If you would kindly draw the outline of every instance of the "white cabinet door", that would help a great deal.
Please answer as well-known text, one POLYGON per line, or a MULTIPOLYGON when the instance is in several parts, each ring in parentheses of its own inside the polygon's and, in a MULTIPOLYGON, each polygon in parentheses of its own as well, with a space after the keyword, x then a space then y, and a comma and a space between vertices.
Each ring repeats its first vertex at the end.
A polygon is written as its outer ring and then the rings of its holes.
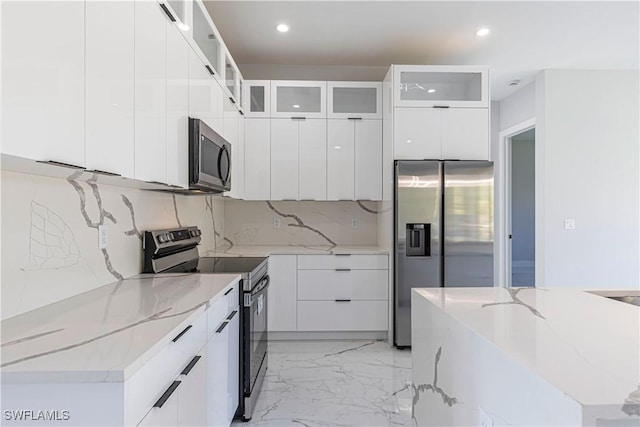
POLYGON ((189 56, 190 48, 187 42, 174 25, 167 25, 167 60, 166 64, 167 80, 166 84, 167 116, 166 126, 167 144, 167 183, 185 188, 189 186, 188 163, 188 127, 189 105, 189 56))
POLYGON ((374 82, 327 82, 327 92, 328 118, 357 118, 382 119, 382 84, 374 82))
POLYGON ((225 320, 219 324, 213 335, 207 343, 207 425, 214 426, 224 426, 228 425, 226 411, 227 411, 228 375, 227 371, 229 364, 228 358, 229 356, 228 351, 229 329, 228 324, 225 320))
POLYGON ((441 109, 427 108, 395 108, 394 113, 394 159, 401 160, 441 159, 441 109))
POLYGON ((270 283, 267 291, 268 305, 267 319, 269 331, 296 331, 297 313, 297 298, 296 294, 297 282, 297 257, 294 255, 273 255, 269 257, 269 271, 270 283))
POLYGON ((174 427, 178 425, 178 395, 180 387, 183 385, 181 381, 177 380, 170 385, 166 390, 159 395, 156 405, 162 405, 152 407, 151 409, 138 425, 141 427, 174 427))
POLYGON ((211 128, 221 135, 224 135, 225 102, 229 98, 225 98, 225 92, 217 79, 211 77, 210 81, 211 89, 211 99, 212 103, 211 108, 208 114, 211 119, 211 128))
POLYGON ((296 200, 298 197, 298 146, 299 130, 298 121, 289 119, 273 119, 271 122, 271 200, 296 200))
POLYGON ((227 385, 226 417, 229 425, 230 424, 238 407, 240 390, 239 386, 240 382, 239 366, 240 360, 239 345, 240 339, 239 320, 241 315, 239 307, 236 307, 228 318, 228 339, 227 346, 228 350, 227 385))
POLYGON ((328 119, 327 144, 327 200, 354 200, 354 149, 355 129, 353 120, 335 119, 328 119))
POLYGON ((355 200, 382 200, 382 120, 359 120, 355 122, 355 200))
POLYGON ((144 181, 166 182, 166 30, 169 21, 158 3, 150 1, 135 1, 135 96, 134 100, 135 110, 135 178, 144 181))
POLYGON ((271 188, 271 166, 270 162, 271 150, 271 120, 263 118, 246 118, 244 121, 245 133, 245 200, 269 200, 271 188))
POLYGON ((244 80, 244 87, 244 110, 248 118, 249 117, 270 117, 271 102, 270 98, 271 82, 268 80, 262 80, 258 81, 254 80, 244 80))
POLYGON ((244 200, 245 198, 246 185, 245 180, 246 151, 245 136, 245 129, 244 125, 245 117, 239 113, 237 122, 238 130, 238 146, 239 150, 238 157, 238 163, 235 164, 237 180, 236 183, 238 198, 244 200))
POLYGON ((473 160, 489 160, 490 145, 489 142, 489 109, 468 109, 448 109, 442 111, 442 159, 473 160))
POLYGON ((207 421, 206 414, 208 402, 207 393, 206 348, 203 348, 189 363, 182 372, 179 378, 181 384, 177 392, 178 408, 178 413, 177 426, 207 426, 207 421))
POLYGON ((292 117, 317 118, 326 118, 326 82, 318 81, 271 81, 271 117, 292 118, 292 117))
POLYGON ((241 197, 240 192, 242 183, 240 182, 239 173, 241 169, 240 164, 240 159, 241 151, 238 136, 238 126, 239 114, 233 104, 228 99, 224 101, 224 131, 223 136, 231 145, 231 191, 225 193, 226 196, 238 199, 241 197))
POLYGON ((323 119, 298 120, 299 126, 299 159, 298 168, 299 180, 298 199, 303 200, 327 200, 327 182, 326 178, 327 168, 327 121, 323 119))
POLYGON ((85 3, 80 1, 53 2, 49 1, 3 1, 1 17, 2 47, 1 73, 2 85, 2 153, 38 160, 50 160, 83 166, 85 162, 85 122, 84 118, 85 110, 85 3))
POLYGON ((86 48, 85 67, 85 82, 86 168, 114 173, 130 178, 134 178, 134 1, 91 1, 86 3, 86 21, 85 44, 86 48))

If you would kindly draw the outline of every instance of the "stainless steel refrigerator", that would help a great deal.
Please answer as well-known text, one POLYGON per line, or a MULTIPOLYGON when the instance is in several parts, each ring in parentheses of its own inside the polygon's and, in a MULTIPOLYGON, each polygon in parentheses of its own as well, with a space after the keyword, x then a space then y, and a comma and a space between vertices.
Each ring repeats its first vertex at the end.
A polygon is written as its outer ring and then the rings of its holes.
POLYGON ((398 347, 411 346, 411 287, 474 287, 493 286, 493 243, 494 237, 493 192, 493 163, 485 161, 395 161, 395 206, 394 210, 395 232, 395 305, 394 344, 398 347))

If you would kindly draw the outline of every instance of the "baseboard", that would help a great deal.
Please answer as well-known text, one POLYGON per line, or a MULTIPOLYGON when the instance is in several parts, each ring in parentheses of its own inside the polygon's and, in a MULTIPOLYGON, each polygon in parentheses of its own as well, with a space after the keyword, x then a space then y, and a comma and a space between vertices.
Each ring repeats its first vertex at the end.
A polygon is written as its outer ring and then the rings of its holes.
POLYGON ((389 339, 387 331, 332 331, 328 332, 320 331, 314 331, 310 332, 306 331, 298 331, 284 332, 268 331, 268 340, 273 341, 302 340, 385 340, 389 339))

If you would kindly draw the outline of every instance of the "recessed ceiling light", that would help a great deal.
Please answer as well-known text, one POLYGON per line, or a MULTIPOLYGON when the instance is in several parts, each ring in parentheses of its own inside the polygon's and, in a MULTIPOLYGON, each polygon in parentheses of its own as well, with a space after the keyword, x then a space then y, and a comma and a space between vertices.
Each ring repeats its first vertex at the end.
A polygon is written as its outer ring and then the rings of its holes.
POLYGON ((289 31, 289 26, 286 24, 283 23, 279 24, 275 27, 278 32, 285 33, 289 31))
POLYGON ((483 37, 489 34, 490 32, 491 31, 487 28, 481 28, 476 32, 476 36, 481 37, 483 37))
POLYGON ((300 105, 296 104, 295 104, 291 107, 298 109, 296 108, 300 108, 300 105))
POLYGON ((430 89, 426 91, 429 93, 434 93, 437 91, 434 89, 430 89))

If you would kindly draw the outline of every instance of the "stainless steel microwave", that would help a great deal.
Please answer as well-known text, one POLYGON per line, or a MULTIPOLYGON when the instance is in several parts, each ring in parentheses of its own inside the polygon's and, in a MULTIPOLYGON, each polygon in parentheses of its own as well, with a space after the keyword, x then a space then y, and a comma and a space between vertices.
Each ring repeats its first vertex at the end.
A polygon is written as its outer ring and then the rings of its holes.
POLYGON ((189 190, 200 190, 204 192, 222 192, 231 190, 231 145, 220 135, 200 119, 189 118, 189 190))

